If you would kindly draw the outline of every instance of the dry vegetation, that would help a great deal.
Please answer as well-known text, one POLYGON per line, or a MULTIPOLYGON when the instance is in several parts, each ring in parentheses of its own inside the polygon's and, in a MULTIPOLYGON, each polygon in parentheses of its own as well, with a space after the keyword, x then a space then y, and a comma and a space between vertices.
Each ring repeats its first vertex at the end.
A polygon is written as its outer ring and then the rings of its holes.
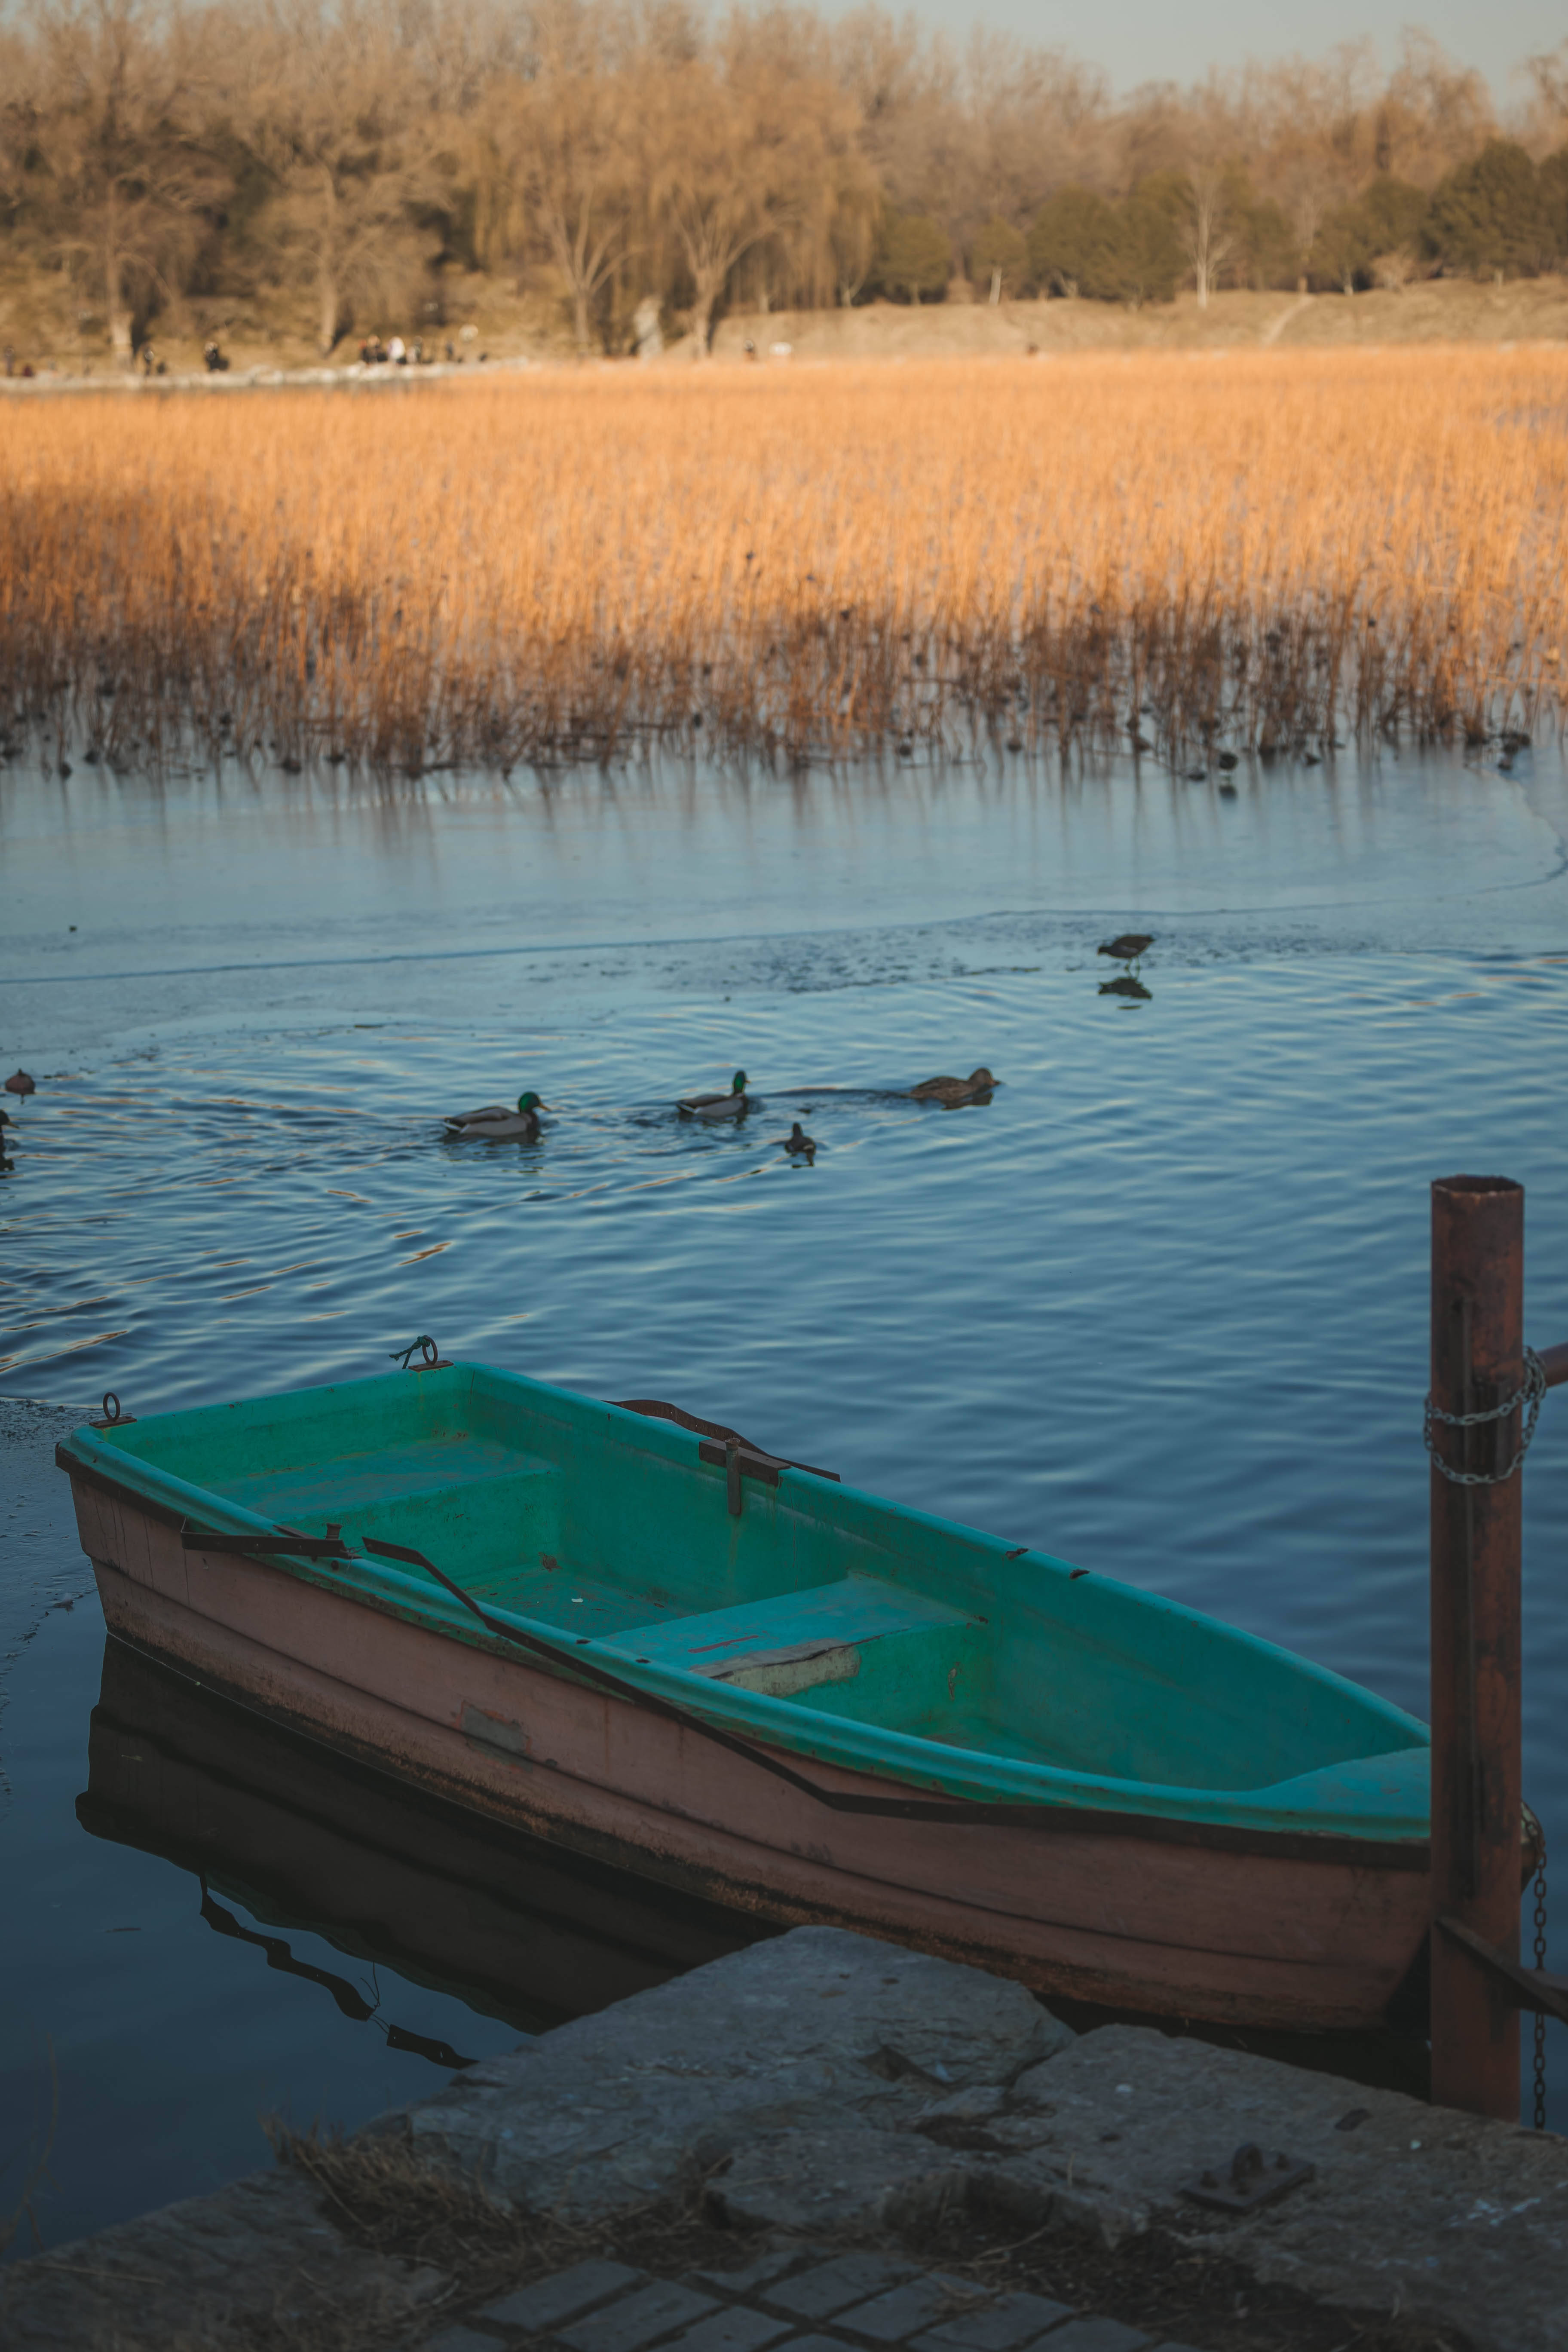
POLYGON ((1456 351, 1080 357, 689 372, 602 369, 382 391, 24 403, 12 409, 0 502, 0 674, 13 746, 41 730, 51 756, 142 766, 189 751, 398 768, 615 759, 651 745, 816 760, 994 740, 1032 751, 1140 741, 1190 764, 1231 746, 1312 752, 1352 731, 1464 740, 1557 724, 1568 627, 1562 530, 1568 502, 1568 353, 1456 351))

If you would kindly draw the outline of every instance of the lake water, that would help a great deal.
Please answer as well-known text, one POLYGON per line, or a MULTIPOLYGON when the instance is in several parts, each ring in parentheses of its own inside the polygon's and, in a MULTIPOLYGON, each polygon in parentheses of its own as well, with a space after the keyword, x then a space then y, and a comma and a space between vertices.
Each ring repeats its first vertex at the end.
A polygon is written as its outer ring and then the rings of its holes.
MULTIPOLYGON (((690 771, 334 786, 274 775, 139 782, 9 771, 0 782, 0 1057, 40 1080, 10 1131, 16 1171, 0 1186, 0 1394, 85 1407, 113 1388, 133 1413, 380 1370, 413 1337, 604 1396, 662 1395, 867 1486, 1065 1555, 1278 1639, 1425 1715, 1427 1183, 1440 1173, 1502 1171, 1528 1186, 1528 1331, 1537 1346, 1568 1337, 1568 779, 1555 751, 1498 769, 1426 757, 1239 772, 1234 794, 1132 769, 1081 774, 1016 765, 744 779, 690 771), (538 1147, 447 1145, 439 1116, 532 1087, 553 1108, 538 1147), (671 1104, 743 1065, 765 1105, 738 1130, 692 1132, 671 1104), (951 1113, 900 1097, 913 1080, 984 1063, 1004 1081, 988 1106, 951 1113), (1098 942, 1128 927, 1153 932, 1138 998, 1109 993, 1098 942), (799 1115, 821 1145, 812 1167, 772 1147, 799 1115)), ((423 1817, 269 1736, 258 1745, 113 1661, 99 1713, 103 1631, 58 1482, 5 1572, 0 2112, 58 2128, 36 2215, 49 2244, 259 2161, 258 2111, 352 2123, 440 2082, 438 2068, 723 1948, 731 1928, 617 1883, 423 1817)), ((1567 1407, 1550 1400, 1526 1477, 1526 1791, 1568 1853, 1567 1407)), ((1554 2052, 1553 2120, 1568 2123, 1568 2049, 1554 2052)))

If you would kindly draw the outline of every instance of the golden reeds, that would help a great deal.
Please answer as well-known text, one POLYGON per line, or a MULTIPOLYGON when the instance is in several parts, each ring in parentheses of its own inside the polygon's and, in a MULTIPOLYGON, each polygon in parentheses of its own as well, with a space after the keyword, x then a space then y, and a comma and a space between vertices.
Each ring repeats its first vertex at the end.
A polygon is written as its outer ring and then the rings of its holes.
POLYGON ((980 732, 1032 750, 1145 740, 1184 760, 1233 745, 1309 751, 1354 731, 1468 740, 1558 723, 1568 629, 1562 532, 1568 501, 1568 352, 1468 350, 1081 357, 652 373, 610 368, 369 389, 23 399, 0 408, 0 720, 121 767, 191 747, 398 768, 614 757, 650 743, 826 759, 891 747, 964 747, 980 732))

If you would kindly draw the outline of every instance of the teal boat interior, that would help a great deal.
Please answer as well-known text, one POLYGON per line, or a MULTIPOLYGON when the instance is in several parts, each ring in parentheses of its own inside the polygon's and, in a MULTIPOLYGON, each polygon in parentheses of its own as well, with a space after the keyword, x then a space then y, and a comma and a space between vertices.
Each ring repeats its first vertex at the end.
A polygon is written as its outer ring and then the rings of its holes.
MULTIPOLYGON (((59 1460, 162 1515, 237 1536, 341 1529, 351 1552, 364 1537, 421 1551, 500 1622, 559 1645, 564 1672, 574 1654, 711 1723, 786 1750, 957 1799, 1076 1807, 1228 1826, 1398 1843, 1427 1835, 1428 1734, 1413 1717, 1339 1676, 1199 1613, 1053 1558, 795 1468, 742 1481, 737 1515, 725 1463, 705 1461, 690 1430, 489 1367, 458 1363, 74 1432, 59 1460)), ((419 1569, 360 1556, 340 1563, 282 1556, 279 1570, 483 1648, 507 1648, 419 1569)))

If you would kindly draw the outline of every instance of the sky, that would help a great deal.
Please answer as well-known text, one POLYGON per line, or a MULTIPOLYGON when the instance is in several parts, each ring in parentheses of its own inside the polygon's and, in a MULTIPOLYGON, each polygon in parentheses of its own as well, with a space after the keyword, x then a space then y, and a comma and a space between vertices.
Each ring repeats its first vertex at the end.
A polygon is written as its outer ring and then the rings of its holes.
POLYGON ((1068 48, 1104 68, 1119 93, 1149 80, 1188 82, 1204 78, 1211 65, 1231 68, 1250 57, 1275 59, 1294 54, 1320 56, 1341 41, 1373 37, 1385 63, 1393 61, 1402 26, 1413 21, 1433 35, 1453 57, 1485 72, 1502 108, 1515 101, 1523 89, 1512 71, 1531 54, 1551 49, 1568 35, 1568 10, 1562 0, 1426 0, 1415 10, 1397 0, 1319 0, 1308 10, 1258 6, 1257 0, 1191 0, 1178 7, 1170 0, 1099 0, 1091 9, 1078 0, 916 0, 915 14, 962 41, 977 22, 1012 31, 1038 43, 1068 48))

